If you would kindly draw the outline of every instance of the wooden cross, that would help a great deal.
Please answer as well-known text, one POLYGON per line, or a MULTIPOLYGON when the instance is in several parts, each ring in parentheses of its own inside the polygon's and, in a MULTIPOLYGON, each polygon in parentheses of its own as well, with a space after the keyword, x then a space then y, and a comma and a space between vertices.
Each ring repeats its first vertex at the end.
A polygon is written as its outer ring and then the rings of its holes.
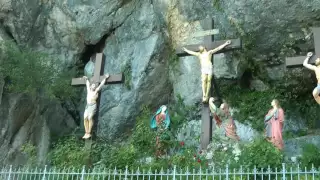
MULTIPOLYGON (((95 64, 94 69, 94 73, 92 78, 90 78, 90 82, 93 83, 101 83, 102 81, 105 77, 103 74, 104 68, 103 69, 104 65, 105 55, 102 53, 97 53, 96 56, 94 64, 95 64)), ((120 74, 112 75, 110 75, 108 79, 107 78, 106 83, 111 84, 118 84, 123 82, 124 80, 123 74, 121 72, 120 74)), ((86 80, 83 78, 73 78, 71 84, 72 85, 86 85, 86 80)), ((100 94, 97 100, 97 110, 95 116, 97 120, 95 121, 94 126, 95 127, 97 126, 98 120, 99 114, 98 116, 100 100, 100 94)), ((91 147, 91 143, 92 141, 86 141, 86 146, 90 146, 91 147), (87 142, 90 144, 90 145, 87 145, 87 142)))
MULTIPOLYGON (((204 42, 201 44, 194 44, 185 46, 183 46, 189 50, 194 51, 199 51, 199 46, 201 45, 205 47, 206 49, 210 50, 218 47, 226 42, 226 40, 214 41, 214 34, 218 34, 220 30, 213 29, 214 27, 214 22, 212 18, 209 19, 201 20, 203 28, 206 31, 196 33, 192 36, 195 37, 199 37, 202 33, 202 36, 207 36, 205 37, 204 38, 204 42)), ((202 114, 201 135, 200 139, 201 143, 201 149, 206 149, 212 138, 212 122, 210 119, 210 112, 208 103, 203 103, 202 110, 202 114)), ((236 39, 231 39, 231 44, 219 51, 219 53, 241 48, 241 42, 240 38, 236 39)), ((182 47, 179 47, 176 51, 177 56, 180 57, 190 56, 189 54, 184 51, 183 51, 182 47)), ((220 97, 218 88, 214 80, 213 81, 214 77, 212 77, 211 88, 211 93, 214 87, 215 91, 218 95, 220 97)))
MULTIPOLYGON (((310 58, 309 63, 313 64, 315 61, 320 55, 320 28, 318 27, 314 28, 312 28, 313 35, 314 39, 314 43, 315 51, 314 55, 310 58)), ((301 66, 306 58, 306 56, 299 56, 297 57, 287 57, 285 61, 285 63, 286 67, 290 67, 301 66)))

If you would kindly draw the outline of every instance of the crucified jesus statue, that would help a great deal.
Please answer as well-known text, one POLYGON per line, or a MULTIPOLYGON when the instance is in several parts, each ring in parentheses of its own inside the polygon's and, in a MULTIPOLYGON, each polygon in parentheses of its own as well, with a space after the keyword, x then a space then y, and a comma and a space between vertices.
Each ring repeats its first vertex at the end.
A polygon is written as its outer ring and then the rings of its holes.
POLYGON ((316 75, 317 81, 317 85, 314 89, 312 93, 314 98, 319 105, 320 103, 320 94, 319 96, 320 92, 320 58, 317 58, 315 61, 315 65, 312 65, 308 63, 309 59, 314 55, 312 54, 314 53, 310 52, 307 54, 307 58, 304 60, 303 65, 305 67, 309 69, 314 71, 316 75))
POLYGON ((106 74, 104 79, 101 81, 100 85, 93 83, 90 86, 90 83, 87 77, 86 76, 82 77, 86 80, 87 96, 86 101, 87 99, 87 103, 84 114, 84 120, 85 134, 83 137, 83 139, 87 139, 91 137, 91 132, 93 125, 93 118, 96 112, 97 108, 97 101, 99 94, 99 92, 109 76, 109 74, 106 74))
POLYGON ((203 102, 208 102, 208 99, 211 86, 211 82, 213 73, 213 70, 212 55, 215 53, 219 51, 228 45, 232 43, 231 42, 229 39, 227 42, 214 49, 207 51, 205 47, 203 46, 199 46, 199 52, 197 52, 191 51, 185 48, 183 48, 184 51, 191 55, 197 56, 199 58, 201 67, 201 76, 202 82, 203 102))

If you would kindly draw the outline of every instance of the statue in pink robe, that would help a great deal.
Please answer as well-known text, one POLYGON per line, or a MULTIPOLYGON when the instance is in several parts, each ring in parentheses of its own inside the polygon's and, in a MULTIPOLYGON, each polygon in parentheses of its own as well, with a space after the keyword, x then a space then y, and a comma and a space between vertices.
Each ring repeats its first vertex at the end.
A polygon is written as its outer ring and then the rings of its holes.
POLYGON ((273 108, 269 110, 268 114, 265 116, 266 130, 266 136, 269 141, 275 145, 278 149, 282 150, 283 148, 283 144, 282 133, 284 118, 284 112, 282 108, 280 106, 278 100, 273 100, 271 104, 273 107, 273 108))

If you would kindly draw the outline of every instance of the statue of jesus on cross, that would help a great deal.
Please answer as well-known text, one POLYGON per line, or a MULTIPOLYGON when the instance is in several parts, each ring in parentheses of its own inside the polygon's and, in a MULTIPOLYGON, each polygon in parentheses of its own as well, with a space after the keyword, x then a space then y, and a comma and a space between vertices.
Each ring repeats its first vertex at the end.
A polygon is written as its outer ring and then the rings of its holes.
POLYGON ((82 77, 86 80, 87 96, 86 101, 87 99, 87 103, 84 114, 84 120, 85 134, 83 137, 83 139, 87 139, 91 137, 91 132, 93 125, 93 118, 96 112, 97 108, 97 101, 99 94, 99 92, 106 81, 109 77, 109 74, 106 74, 104 78, 101 82, 99 86, 96 83, 92 83, 90 86, 90 83, 87 77, 86 76, 82 77))
POLYGON ((207 51, 205 47, 201 46, 199 46, 199 52, 197 52, 191 51, 185 48, 183 48, 184 51, 191 55, 197 56, 199 58, 201 66, 201 73, 203 97, 203 102, 208 102, 208 99, 211 86, 211 82, 213 73, 213 70, 212 55, 215 53, 219 51, 230 44, 231 44, 231 41, 229 39, 227 42, 214 49, 207 51))

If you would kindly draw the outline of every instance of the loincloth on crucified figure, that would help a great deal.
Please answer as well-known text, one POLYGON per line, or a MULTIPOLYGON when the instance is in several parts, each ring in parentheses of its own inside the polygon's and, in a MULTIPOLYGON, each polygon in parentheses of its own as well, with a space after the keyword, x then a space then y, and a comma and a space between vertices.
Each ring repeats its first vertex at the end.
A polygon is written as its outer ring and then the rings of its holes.
POLYGON ((87 104, 85 110, 85 114, 89 116, 92 116, 96 113, 97 109, 97 104, 95 103, 91 103, 93 104, 87 104))

